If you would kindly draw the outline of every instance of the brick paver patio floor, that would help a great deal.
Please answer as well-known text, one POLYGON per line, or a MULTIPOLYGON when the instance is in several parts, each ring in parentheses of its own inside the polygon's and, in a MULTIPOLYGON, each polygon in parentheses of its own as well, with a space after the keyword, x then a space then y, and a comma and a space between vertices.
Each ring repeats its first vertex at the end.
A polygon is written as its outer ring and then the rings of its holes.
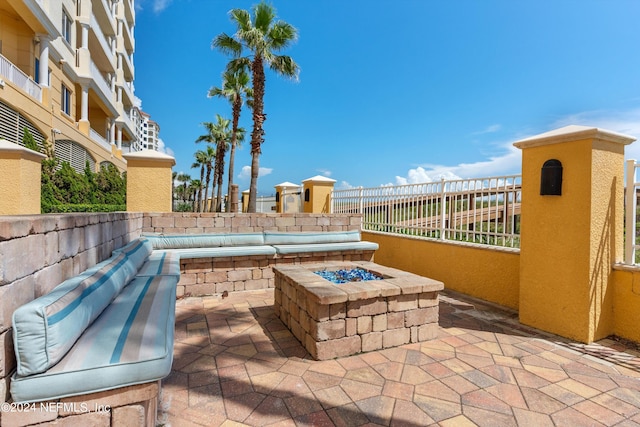
POLYGON ((232 293, 226 299, 219 296, 183 299, 177 302, 175 348, 172 374, 163 381, 158 423, 168 426, 354 426, 367 425, 400 426, 640 426, 640 352, 608 338, 592 345, 582 345, 520 325, 516 314, 451 292, 442 293, 440 303, 440 334, 435 340, 328 361, 314 361, 273 313, 273 290, 232 293))

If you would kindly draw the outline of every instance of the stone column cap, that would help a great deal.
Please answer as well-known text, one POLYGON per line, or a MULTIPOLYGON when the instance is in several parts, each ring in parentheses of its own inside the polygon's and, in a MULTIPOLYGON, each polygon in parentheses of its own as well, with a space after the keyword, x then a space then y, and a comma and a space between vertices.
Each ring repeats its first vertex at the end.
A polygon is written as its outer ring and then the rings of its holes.
POLYGON ((316 175, 316 176, 303 180, 302 183, 311 182, 330 183, 334 183, 337 181, 336 180, 320 175, 316 175))
POLYGON ((142 160, 162 162, 170 162, 173 167, 176 163, 175 158, 167 154, 163 153, 153 150, 147 149, 131 153, 127 153, 122 155, 125 160, 142 160))
POLYGON ((564 127, 517 141, 513 145, 520 149, 585 139, 594 139, 627 145, 635 141, 635 137, 595 127, 576 125, 570 125, 564 127))
POLYGON ((285 188, 299 188, 300 186, 300 185, 289 182, 284 182, 273 186, 276 188, 280 188, 278 187, 285 188))
POLYGON ((26 158, 30 158, 39 161, 47 157, 46 155, 36 151, 29 149, 18 144, 13 143, 8 141, 4 139, 0 139, 0 152, 14 152, 21 155, 21 157, 26 158))

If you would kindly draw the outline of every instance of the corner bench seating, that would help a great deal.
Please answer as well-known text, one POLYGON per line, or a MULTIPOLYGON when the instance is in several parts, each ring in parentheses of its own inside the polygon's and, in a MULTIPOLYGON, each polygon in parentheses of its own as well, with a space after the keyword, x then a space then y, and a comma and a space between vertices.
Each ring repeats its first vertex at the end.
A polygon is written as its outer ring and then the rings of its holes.
POLYGON ((377 243, 361 241, 360 230, 345 231, 292 232, 270 231, 243 233, 170 234, 143 233, 143 237, 150 240, 155 252, 164 252, 180 258, 180 270, 181 276, 178 288, 178 295, 204 295, 216 293, 269 288, 274 286, 273 266, 283 263, 299 263, 333 261, 372 261, 374 252, 379 248, 377 243))
MULTIPOLYGON (((125 390, 130 386, 156 382, 170 374, 172 364, 176 290, 185 263, 196 261, 200 266, 203 259, 266 258, 268 270, 279 260, 315 254, 352 253, 355 259, 369 259, 378 247, 376 243, 360 241, 360 231, 300 233, 266 231, 261 233, 181 235, 146 234, 115 251, 110 258, 65 281, 50 292, 18 308, 13 315, 13 338, 17 367, 11 379, 10 390, 14 402, 36 402, 91 395, 108 390, 125 390)), ((157 394, 147 410, 146 425, 154 425, 157 394)))
POLYGON ((176 286, 179 279, 179 259, 162 253, 154 253, 150 242, 145 239, 137 239, 112 253, 112 257, 65 281, 50 292, 18 308, 13 315, 13 336, 17 367, 11 379, 10 391, 14 402, 35 402, 88 394, 160 380, 170 374, 173 358, 173 340, 175 317, 176 286))

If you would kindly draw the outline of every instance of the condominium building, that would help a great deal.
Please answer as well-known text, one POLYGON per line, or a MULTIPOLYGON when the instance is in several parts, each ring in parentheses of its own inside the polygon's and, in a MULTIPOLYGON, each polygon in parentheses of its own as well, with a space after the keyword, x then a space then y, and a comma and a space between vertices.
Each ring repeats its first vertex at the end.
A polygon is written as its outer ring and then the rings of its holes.
POLYGON ((122 156, 123 146, 141 148, 138 138, 139 130, 132 118, 135 109, 133 56, 135 45, 133 32, 135 21, 134 0, 0 0, 0 137, 21 145, 25 127, 41 146, 47 141, 53 146, 56 157, 69 162, 76 170, 83 170, 87 161, 95 171, 105 162, 111 162, 123 171, 127 168, 122 156))
POLYGON ((137 140, 129 147, 131 151, 138 151, 146 149, 158 151, 160 143, 159 135, 160 129, 159 125, 155 121, 151 120, 150 115, 138 108, 134 108, 132 115, 132 119, 137 130, 137 140))

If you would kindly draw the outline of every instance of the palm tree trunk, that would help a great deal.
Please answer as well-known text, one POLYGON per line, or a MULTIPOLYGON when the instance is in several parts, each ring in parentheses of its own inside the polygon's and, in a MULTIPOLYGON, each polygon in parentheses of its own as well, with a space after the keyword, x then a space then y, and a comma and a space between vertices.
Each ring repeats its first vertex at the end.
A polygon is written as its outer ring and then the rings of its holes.
POLYGON ((263 113, 264 102, 263 101, 265 85, 265 79, 262 56, 256 55, 252 64, 254 101, 253 112, 253 127, 251 141, 251 152, 252 158, 251 173, 250 190, 248 206, 248 212, 252 213, 256 213, 257 183, 259 168, 259 156, 261 152, 261 145, 264 140, 263 122, 267 119, 263 113))
MULTIPOLYGON (((230 201, 233 182, 234 165, 235 151, 237 143, 237 132, 241 110, 242 102, 241 98, 238 96, 235 100, 232 108, 233 112, 232 135, 231 143, 229 164, 228 171, 228 188, 227 193, 230 201)), ((228 203, 226 211, 230 212, 233 210, 230 203, 228 203)))
POLYGON ((202 212, 203 208, 202 193, 202 185, 204 181, 205 165, 201 165, 200 178, 200 184, 197 197, 198 202, 197 211, 198 212, 202 212))
POLYGON ((206 212, 207 210, 208 195, 209 191, 209 187, 211 176, 211 167, 207 166, 206 177, 206 181, 204 197, 204 201, 203 208, 201 212, 206 212))
POLYGON ((214 170, 212 184, 211 199, 212 197, 211 203, 209 208, 209 212, 215 212, 216 204, 217 203, 214 197, 216 186, 216 184, 218 179, 218 175, 217 168, 214 167, 214 170))

